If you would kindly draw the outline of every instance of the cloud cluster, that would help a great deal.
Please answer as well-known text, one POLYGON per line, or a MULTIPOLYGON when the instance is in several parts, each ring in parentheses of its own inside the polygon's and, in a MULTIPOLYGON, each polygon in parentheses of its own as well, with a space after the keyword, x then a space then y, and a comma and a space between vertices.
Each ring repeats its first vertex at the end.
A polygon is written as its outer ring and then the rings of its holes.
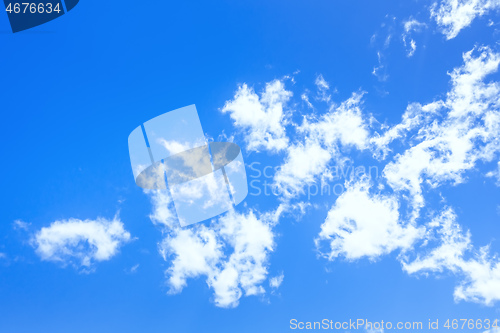
MULTIPOLYGON (((344 259, 351 261, 366 259, 374 261, 384 255, 397 252, 404 271, 411 275, 450 272, 461 278, 453 294, 456 300, 472 301, 491 305, 500 299, 500 263, 487 246, 474 248, 469 231, 463 231, 452 208, 446 208, 429 222, 420 212, 428 205, 427 193, 445 184, 457 185, 467 181, 467 174, 478 167, 478 162, 488 163, 496 160, 500 152, 500 84, 487 79, 499 69, 500 55, 487 48, 477 48, 463 54, 463 65, 450 72, 450 89, 444 98, 426 104, 409 103, 400 122, 392 126, 382 125, 363 110, 364 91, 355 92, 346 100, 336 103, 332 100, 330 84, 320 74, 316 79, 316 96, 312 102, 308 97, 308 91, 298 94, 312 111, 295 123, 290 103, 293 95, 280 80, 271 81, 259 95, 244 83, 220 111, 230 116, 247 145, 247 150, 277 154, 281 162, 273 175, 273 185, 282 190, 274 210, 263 212, 245 207, 231 210, 211 221, 210 225, 199 224, 186 228, 180 228, 169 190, 145 190, 152 203, 151 221, 162 229, 163 236, 158 249, 167 264, 166 281, 170 293, 180 293, 191 279, 202 277, 213 292, 213 301, 216 306, 228 308, 237 306, 243 296, 264 296, 267 288, 272 292, 282 284, 285 273, 269 278, 269 257, 276 247, 276 235, 274 228, 284 213, 297 208, 304 212, 305 207, 318 207, 314 201, 305 202, 303 189, 307 186, 334 182, 333 171, 335 167, 351 164, 360 153, 385 167, 382 176, 376 179, 370 179, 351 174, 345 181, 345 192, 331 197, 324 220, 319 223, 315 244, 320 254, 328 260, 344 259)), ((31 240, 37 254, 44 260, 75 266, 84 271, 92 271, 96 262, 108 260, 117 254, 120 248, 132 239, 119 218, 109 219, 56 221, 36 233, 31 240)), ((27 230, 28 224, 18 221, 13 225, 20 230, 27 230)), ((498 171, 496 165, 486 176, 496 179, 498 171)), ((130 272, 137 271, 137 264, 130 272)), ((171 144, 171 150, 179 149, 171 144)))
MULTIPOLYGON (((500 151, 500 84, 487 79, 499 69, 500 55, 483 46, 463 54, 463 64, 450 72, 450 90, 443 99, 438 99, 428 104, 410 103, 403 115, 401 122, 392 126, 382 125, 363 111, 362 101, 363 93, 355 93, 348 99, 336 105, 330 98, 317 98, 318 103, 323 103, 324 112, 308 98, 309 91, 299 94, 313 112, 303 117, 302 123, 281 123, 289 145, 282 151, 283 160, 274 175, 274 185, 282 190, 281 202, 288 204, 294 202, 303 203, 303 188, 312 184, 329 182, 333 179, 331 172, 333 166, 352 163, 352 159, 359 153, 368 152, 374 157, 373 163, 385 164, 382 176, 376 179, 366 179, 352 175, 345 182, 345 192, 331 199, 332 203, 315 242, 322 256, 331 261, 341 257, 348 260, 373 259, 397 251, 405 272, 411 274, 450 271, 462 279, 455 291, 455 300, 475 301, 490 305, 500 299, 499 287, 500 281, 498 258, 485 247, 475 250, 470 241, 470 234, 461 231, 451 210, 431 222, 420 212, 432 202, 427 202, 426 195, 445 184, 456 186, 467 181, 467 175, 477 169, 478 163, 488 164, 498 158, 500 151), (399 153, 393 152, 396 146, 399 153)), ((329 83, 321 76, 316 81, 319 96, 328 96, 329 83)), ((261 143, 268 136, 263 132, 261 138, 252 137, 261 143)), ((496 169, 485 175, 496 177, 496 169)), ((246 140, 250 140, 248 133, 243 132, 246 140)))
POLYGON ((228 308, 237 306, 241 297, 263 295, 265 294, 264 282, 268 279, 268 263, 270 253, 274 250, 275 236, 273 229, 283 211, 281 207, 273 213, 259 213, 251 210, 245 213, 241 213, 233 210, 212 221, 209 227, 202 224, 194 225, 190 228, 180 228, 173 223, 173 213, 166 213, 171 202, 167 193, 159 191, 152 194, 154 204, 152 218, 157 223, 166 227, 163 230, 165 235, 159 246, 159 250, 163 257, 169 264, 166 275, 169 292, 174 294, 182 291, 189 279, 204 276, 207 284, 213 291, 215 306, 228 308))
POLYGON ((466 172, 474 169, 479 161, 487 163, 498 157, 500 150, 500 85, 496 82, 486 82, 487 77, 498 70, 500 55, 487 48, 480 48, 464 53, 464 64, 450 73, 451 89, 444 100, 438 100, 426 105, 410 104, 401 123, 389 128, 381 135, 374 135, 371 141, 376 152, 381 147, 383 159, 389 153, 390 142, 411 136, 408 146, 403 152, 395 155, 386 165, 381 182, 388 185, 395 193, 398 202, 409 202, 412 209, 407 222, 407 230, 398 228, 397 202, 361 191, 356 186, 338 198, 322 227, 319 239, 329 239, 331 248, 329 259, 341 255, 348 259, 354 259, 366 256, 370 258, 400 248, 405 253, 410 249, 418 254, 421 248, 412 249, 413 245, 425 235, 434 234, 441 244, 411 262, 403 262, 404 270, 412 274, 425 271, 430 272, 448 270, 464 278, 453 294, 456 300, 473 301, 491 305, 500 299, 500 288, 499 261, 495 255, 489 256, 487 246, 475 251, 470 241, 470 234, 462 232, 455 220, 455 215, 449 210, 429 224, 417 225, 418 221, 426 220, 420 214, 420 209, 427 205, 425 198, 426 192, 446 184, 457 185, 466 181, 466 172), (475 253, 473 259, 464 259, 467 252, 475 253))

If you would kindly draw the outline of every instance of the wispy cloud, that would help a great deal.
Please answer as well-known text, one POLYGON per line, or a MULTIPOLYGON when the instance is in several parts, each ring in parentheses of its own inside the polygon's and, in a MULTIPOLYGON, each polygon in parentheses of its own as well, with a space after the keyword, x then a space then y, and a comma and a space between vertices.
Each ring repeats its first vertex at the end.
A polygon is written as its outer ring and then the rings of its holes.
POLYGON ((389 76, 388 76, 384 59, 384 55, 381 51, 377 51, 377 58, 378 64, 373 68, 372 75, 374 75, 380 82, 384 82, 388 80, 389 76))
MULTIPOLYGON (((424 198, 422 194, 422 184, 426 182, 435 188, 447 180, 457 184, 464 181, 462 176, 465 171, 472 169, 478 160, 491 161, 499 149, 500 113, 498 109, 498 95, 500 91, 500 86, 497 82, 487 83, 482 82, 486 76, 497 71, 500 60, 500 56, 485 48, 464 53, 464 65, 450 73, 452 85, 452 89, 447 95, 446 100, 435 102, 422 108, 424 114, 428 109, 433 110, 443 117, 442 121, 433 118, 431 123, 421 124, 415 142, 403 153, 399 155, 384 168, 384 175, 391 187, 398 191, 408 190, 413 199, 413 206, 417 210, 424 205, 424 198)), ((429 118, 422 116, 421 120, 429 118)))
POLYGON ((129 274, 133 274, 137 273, 138 270, 140 266, 140 264, 137 264, 131 267, 131 268, 126 270, 127 273, 129 274))
POLYGON ((419 32, 428 26, 424 23, 419 21, 413 18, 411 18, 403 22, 404 30, 402 37, 403 43, 406 49, 407 55, 408 57, 412 57, 416 51, 417 45, 415 40, 410 36, 415 32, 419 32))
POLYGON ((444 0, 434 3, 431 7, 431 16, 436 22, 448 40, 456 37, 461 30, 469 26, 476 17, 480 17, 493 10, 500 8, 500 2, 496 0, 444 0))
POLYGON ((376 50, 377 60, 377 65, 374 66, 372 73, 380 82, 386 82, 389 78, 387 67, 386 54, 385 56, 386 51, 390 46, 393 40, 393 37, 396 32, 396 25, 397 17, 390 15, 386 15, 384 21, 381 25, 379 31, 375 32, 372 36, 370 40, 370 45, 376 50))
POLYGON ((324 79, 323 75, 319 74, 316 78, 315 82, 315 86, 316 84, 319 95, 319 99, 322 101, 326 102, 330 102, 331 98, 330 93, 329 95, 330 86, 328 82, 324 79))
POLYGON ((497 168, 495 170, 491 171, 486 174, 486 177, 495 178, 497 182, 497 185, 500 186, 500 162, 497 163, 497 168))
POLYGON ((28 231, 30 226, 30 224, 26 222, 24 222, 20 220, 15 220, 13 223, 13 227, 15 230, 19 230, 28 231))
MULTIPOLYGON (((500 300, 500 262, 496 256, 490 256, 488 245, 475 250, 471 241, 471 235, 469 231, 464 232, 457 222, 457 217, 451 208, 447 208, 427 225, 430 231, 429 238, 436 241, 438 245, 422 255, 418 254, 415 260, 403 260, 403 269, 410 274, 415 274, 429 272, 442 272, 446 270, 463 277, 459 285, 455 288, 454 297, 456 301, 462 300, 483 303, 491 306, 496 301, 500 300), (465 257, 469 254, 470 258, 465 257)), ((425 249, 431 246, 424 246, 425 249)))

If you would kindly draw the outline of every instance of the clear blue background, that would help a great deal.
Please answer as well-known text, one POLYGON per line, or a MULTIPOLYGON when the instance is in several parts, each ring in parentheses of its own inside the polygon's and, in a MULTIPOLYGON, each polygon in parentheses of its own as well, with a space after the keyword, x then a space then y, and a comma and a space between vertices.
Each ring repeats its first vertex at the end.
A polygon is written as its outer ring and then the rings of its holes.
MULTIPOLYGON (((494 44, 495 40, 486 18, 479 19, 449 42, 430 23, 427 1, 233 1, 109 1, 83 0, 69 14, 34 29, 12 35, 6 13, 0 14, 1 132, 0 252, 5 252, 10 258, 0 262, 0 333, 31 332, 288 332, 290 319, 307 320, 365 318, 370 320, 417 321, 439 318, 500 318, 497 308, 468 303, 454 304, 452 296, 457 277, 415 278, 405 274, 392 254, 374 264, 367 261, 326 263, 316 257, 313 241, 325 216, 324 210, 310 213, 301 222, 283 221, 278 227, 277 249, 271 256, 270 277, 285 272, 285 280, 276 295, 243 298, 237 309, 219 309, 211 301, 212 293, 201 278, 191 282, 180 295, 167 296, 164 275, 166 264, 156 250, 162 234, 149 220, 150 202, 134 182, 128 158, 127 136, 137 125, 167 111, 195 103, 205 132, 212 137, 233 131, 229 118, 218 111, 233 95, 238 83, 248 82, 260 91, 262 83, 301 70, 296 76, 298 89, 311 88, 319 72, 340 92, 333 98, 340 101, 361 88, 368 92, 364 109, 391 123, 398 122, 409 101, 426 103, 443 96, 450 86, 446 72, 463 63, 461 54, 477 44, 494 44), (112 217, 118 210, 125 226, 137 240, 123 247, 119 255, 98 265, 96 272, 88 275, 39 260, 28 243, 29 234, 11 227, 16 218, 30 223, 34 231, 58 219, 112 217), (389 81, 380 83, 371 73, 377 62, 376 52, 382 44, 370 45, 370 37, 377 31, 383 36, 387 13, 402 20, 411 16, 426 21, 431 27, 415 37, 419 46, 413 58, 407 58, 400 39, 384 51, 389 81), (135 275, 124 272, 137 264, 141 264, 135 275)), ((499 236, 497 204, 498 192, 493 183, 461 186, 461 192, 448 199, 459 210, 461 223, 473 231, 473 242, 483 246, 499 236), (490 193, 490 199, 478 201, 476 191, 490 193)), ((267 207, 262 199, 249 197, 249 206, 267 207)))

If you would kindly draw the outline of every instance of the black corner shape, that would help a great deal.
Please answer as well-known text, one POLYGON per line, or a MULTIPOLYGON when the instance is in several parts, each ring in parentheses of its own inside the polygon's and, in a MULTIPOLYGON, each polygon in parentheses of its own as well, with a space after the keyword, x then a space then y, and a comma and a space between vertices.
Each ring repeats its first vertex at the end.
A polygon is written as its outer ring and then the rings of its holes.
POLYGON ((63 15, 72 9, 78 4, 79 0, 10 0, 3 0, 13 33, 32 28, 45 23, 63 15))

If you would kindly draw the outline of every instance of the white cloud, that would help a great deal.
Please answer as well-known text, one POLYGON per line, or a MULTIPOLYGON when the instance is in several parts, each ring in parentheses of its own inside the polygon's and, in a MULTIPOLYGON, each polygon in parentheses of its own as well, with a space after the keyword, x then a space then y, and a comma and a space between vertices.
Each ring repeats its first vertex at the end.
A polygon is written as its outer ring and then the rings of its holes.
POLYGON ((461 30, 469 26, 476 17, 480 17, 493 10, 500 8, 500 0, 443 0, 438 4, 436 1, 431 7, 431 17, 434 18, 441 30, 448 40, 456 37, 461 30))
POLYGON ((496 255, 492 257, 488 255, 489 250, 488 246, 480 248, 478 252, 472 247, 470 231, 464 232, 456 221, 457 217, 453 211, 448 208, 428 224, 429 232, 428 241, 436 241, 440 244, 423 255, 419 255, 412 261, 406 259, 402 261, 404 270, 410 274, 430 272, 441 272, 448 270, 462 277, 462 282, 455 288, 454 297, 456 301, 464 300, 478 302, 491 306, 496 301, 500 300, 500 263, 496 255), (470 259, 465 256, 471 254, 470 259))
POLYGON ((270 279, 269 282, 270 287, 274 289, 278 289, 281 285, 284 279, 284 275, 282 272, 281 274, 270 279))
POLYGON ((288 144, 288 139, 285 128, 288 122, 288 115, 286 109, 287 103, 293 94, 286 90, 283 82, 279 80, 275 80, 267 84, 260 97, 255 93, 253 89, 244 84, 238 88, 233 100, 227 101, 222 109, 222 113, 228 113, 234 122, 235 126, 244 132, 247 149, 251 151, 258 151, 262 149, 272 152, 278 152, 285 149, 288 144))
POLYGON ((261 284, 266 280, 268 272, 267 267, 269 253, 273 251, 274 247, 274 235, 272 231, 272 226, 276 221, 265 216, 258 218, 251 212, 245 216, 234 212, 225 216, 220 219, 220 234, 232 248, 231 253, 227 261, 223 263, 222 270, 212 279, 211 283, 215 291, 216 296, 215 301, 219 306, 236 306, 242 290, 246 296, 263 294, 265 291, 261 284))
POLYGON ((130 233, 125 230, 122 223, 116 215, 113 220, 109 220, 102 218, 98 218, 95 220, 86 220, 72 219, 53 222, 49 227, 45 227, 36 233, 32 241, 32 243, 42 260, 59 262, 65 265, 69 264, 89 270, 97 261, 105 261, 110 259, 117 254, 121 246, 131 240, 130 233))
POLYGON ((168 278, 168 284, 171 289, 170 293, 179 293, 187 284, 187 279, 203 275, 211 276, 214 270, 215 266, 219 261, 223 254, 221 250, 222 245, 217 238, 216 231, 206 228, 203 224, 194 228, 186 229, 176 229, 161 242, 160 247, 160 251, 166 261, 171 254, 173 257, 171 265, 167 272, 168 278))
POLYGON ((351 97, 337 106, 332 104, 327 112, 319 118, 313 116, 305 117, 303 122, 297 129, 300 138, 287 148, 287 155, 284 162, 274 178, 275 184, 286 197, 297 197, 303 188, 316 182, 319 175, 327 176, 329 163, 335 158, 339 156, 341 149, 355 148, 362 150, 368 147, 369 141, 368 127, 362 116, 361 106, 363 93, 354 93, 351 97))
POLYGON ((306 140, 305 144, 297 143, 289 147, 287 154, 286 161, 275 175, 274 180, 281 193, 288 197, 295 197, 299 195, 304 186, 312 184, 316 182, 316 177, 325 171, 332 157, 331 153, 317 142, 312 140, 306 140))
POLYGON ((379 194, 371 194, 368 183, 360 182, 348 186, 347 190, 339 197, 328 213, 326 220, 321 226, 321 231, 315 243, 320 250, 323 243, 328 243, 328 251, 322 254, 330 260, 334 260, 337 257, 342 256, 349 260, 356 260, 365 257, 373 260, 382 255, 387 254, 397 249, 405 250, 411 247, 413 243, 423 235, 424 229, 400 220, 398 209, 399 208, 397 199, 379 194))
POLYGON ((461 300, 481 303, 489 306, 493 306, 494 302, 500 301, 500 263, 497 256, 489 257, 489 247, 482 247, 474 260, 472 259, 461 262, 460 268, 465 277, 461 284, 455 289, 454 296, 456 300, 461 300))
POLYGON ((298 130, 303 133, 307 134, 309 138, 321 143, 327 148, 332 149, 338 144, 345 146, 352 146, 361 150, 365 148, 368 142, 368 134, 367 125, 364 120, 361 109, 363 93, 353 93, 351 97, 343 102, 338 106, 332 105, 328 111, 316 121, 313 117, 305 118, 303 123, 298 130))
MULTIPOLYGON (((232 210, 212 222, 209 227, 199 224, 187 229, 181 229, 177 227, 166 229, 167 235, 161 243, 159 249, 165 260, 170 264, 166 272, 168 285, 171 293, 180 293, 187 285, 188 279, 204 276, 208 285, 213 290, 215 306, 229 308, 237 306, 241 297, 264 294, 265 290, 263 286, 268 274, 267 270, 269 255, 274 250, 274 238, 273 227, 277 222, 283 209, 279 208, 276 212, 265 214, 257 214, 251 211, 245 214, 232 210)), ((151 216, 159 216, 157 213, 151 216)))

